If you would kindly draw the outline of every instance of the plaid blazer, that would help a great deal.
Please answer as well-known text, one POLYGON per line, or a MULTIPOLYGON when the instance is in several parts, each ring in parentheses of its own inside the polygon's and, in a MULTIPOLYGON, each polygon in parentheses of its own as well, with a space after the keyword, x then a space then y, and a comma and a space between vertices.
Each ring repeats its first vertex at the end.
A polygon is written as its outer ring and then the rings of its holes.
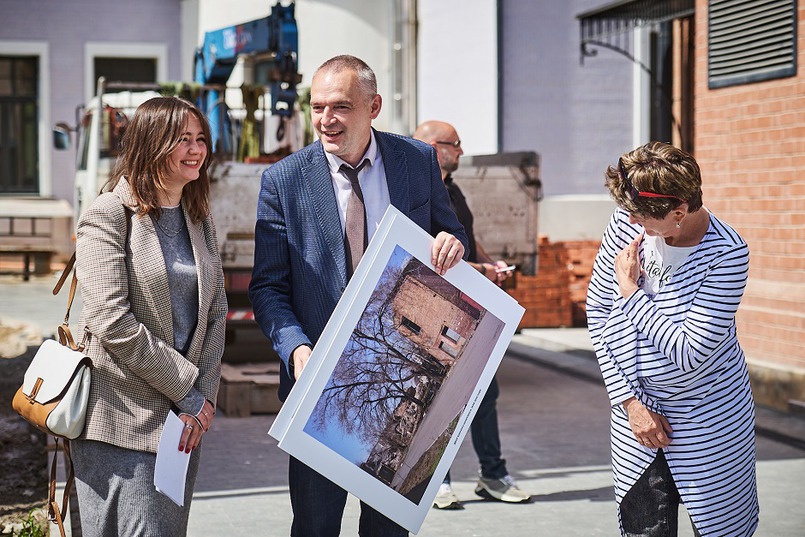
POLYGON ((137 217, 133 210, 135 202, 127 180, 121 179, 114 191, 100 195, 81 217, 77 225, 76 266, 83 304, 81 323, 92 335, 86 352, 94 364, 87 413, 87 423, 81 438, 100 441, 129 449, 156 452, 162 427, 173 402, 182 400, 194 385, 212 404, 216 403, 224 345, 227 304, 214 224, 210 216, 197 225, 185 214, 198 274, 199 300, 198 321, 187 356, 183 356, 173 348, 173 323, 167 274, 160 244, 151 217, 137 217))
MULTIPOLYGON (((346 286, 346 262, 343 234, 330 171, 322 144, 318 140, 268 168, 263 174, 257 209, 255 240, 255 259, 249 293, 256 320, 270 340, 286 367, 280 368, 279 398, 284 401, 294 382, 287 368, 290 355, 298 345, 316 343, 346 286)), ((434 235, 441 231, 450 232, 464 244, 466 256, 467 237, 451 208, 434 149, 428 144, 398 135, 373 131, 382 158, 391 204, 427 232, 434 235)))

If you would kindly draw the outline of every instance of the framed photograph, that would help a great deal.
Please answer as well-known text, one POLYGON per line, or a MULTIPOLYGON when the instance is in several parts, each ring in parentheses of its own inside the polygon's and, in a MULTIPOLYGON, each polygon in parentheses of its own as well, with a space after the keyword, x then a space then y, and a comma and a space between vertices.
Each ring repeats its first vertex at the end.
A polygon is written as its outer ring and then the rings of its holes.
POLYGON ((413 533, 417 533, 468 429, 477 408, 525 311, 514 299, 463 261, 441 277, 432 270, 430 251, 433 239, 396 209, 390 206, 314 350, 309 362, 285 402, 269 432, 284 450, 413 533))

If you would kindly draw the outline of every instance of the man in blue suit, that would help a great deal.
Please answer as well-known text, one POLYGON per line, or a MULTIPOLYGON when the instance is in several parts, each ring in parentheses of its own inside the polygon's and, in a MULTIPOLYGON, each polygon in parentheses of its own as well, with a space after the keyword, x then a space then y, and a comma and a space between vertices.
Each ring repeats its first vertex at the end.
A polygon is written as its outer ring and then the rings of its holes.
MULTIPOLYGON (((371 125, 383 105, 373 71, 361 60, 352 56, 335 56, 316 69, 311 88, 312 122, 320 140, 275 164, 263 173, 255 234, 255 260, 249 293, 256 319, 285 365, 280 372, 280 397, 283 401, 305 366, 318 339, 343 292, 362 249, 356 255, 353 230, 362 228, 364 248, 390 203, 435 238, 431 261, 436 272, 443 274, 464 257, 468 237, 452 211, 433 147, 415 140, 374 130, 371 125), (355 202, 364 208, 356 213, 355 202)), ((339 535, 347 492, 291 456, 289 464, 289 488, 294 517, 291 536, 326 537, 339 535)), ((406 530, 362 502, 358 533, 363 537, 391 537, 408 535, 406 530)))

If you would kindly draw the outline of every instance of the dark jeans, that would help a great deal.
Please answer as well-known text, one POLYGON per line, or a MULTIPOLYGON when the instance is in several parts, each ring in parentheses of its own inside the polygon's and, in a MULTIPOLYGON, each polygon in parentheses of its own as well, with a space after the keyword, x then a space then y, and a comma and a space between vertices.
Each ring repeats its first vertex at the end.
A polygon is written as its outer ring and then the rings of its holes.
MULTIPOLYGON (((508 474, 505 462, 501 457, 501 449, 498 425, 496 403, 500 392, 496 377, 493 377, 488 389, 479 406, 471 426, 471 436, 474 449, 478 457, 481 468, 481 475, 488 479, 500 479, 508 474)), ((444 481, 450 483, 450 475, 448 471, 444 481)))
MULTIPOLYGON (((619 508, 623 530, 626 537, 676 537, 678 533, 678 516, 680 501, 680 497, 668 464, 662 449, 659 449, 654 460, 635 484, 627 493, 622 500, 619 508)), ((700 536, 694 525, 694 535, 700 536)))
MULTIPOLYGON (((336 537, 340 535, 342 518, 347 498, 347 492, 295 458, 290 457, 289 466, 289 484, 291 504, 294 515, 291 530, 291 537, 336 537)), ((359 522, 359 536, 364 537, 407 537, 409 532, 361 501, 361 512, 359 522)))

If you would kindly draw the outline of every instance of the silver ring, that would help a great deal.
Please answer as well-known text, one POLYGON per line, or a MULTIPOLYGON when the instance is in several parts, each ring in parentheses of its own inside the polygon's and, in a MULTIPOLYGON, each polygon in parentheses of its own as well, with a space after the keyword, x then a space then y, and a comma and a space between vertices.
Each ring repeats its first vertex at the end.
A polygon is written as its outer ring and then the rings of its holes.
POLYGON ((186 424, 185 427, 186 429, 193 430, 194 427, 192 425, 188 424, 186 424))

